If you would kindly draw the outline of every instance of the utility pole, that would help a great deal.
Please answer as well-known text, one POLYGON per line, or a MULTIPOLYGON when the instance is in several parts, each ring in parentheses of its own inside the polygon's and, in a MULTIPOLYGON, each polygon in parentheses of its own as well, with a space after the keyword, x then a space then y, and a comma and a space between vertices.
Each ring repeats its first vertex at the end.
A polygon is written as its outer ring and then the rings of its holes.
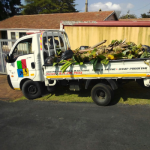
POLYGON ((129 15, 130 11, 129 9, 127 12, 127 16, 129 20, 130 19, 129 15))
POLYGON ((88 12, 88 0, 86 0, 85 7, 85 12, 88 12))

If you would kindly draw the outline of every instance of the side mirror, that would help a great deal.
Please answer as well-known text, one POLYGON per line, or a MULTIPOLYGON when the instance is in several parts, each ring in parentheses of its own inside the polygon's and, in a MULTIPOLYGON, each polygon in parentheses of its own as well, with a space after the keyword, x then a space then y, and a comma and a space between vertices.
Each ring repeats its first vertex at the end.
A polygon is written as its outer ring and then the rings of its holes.
POLYGON ((8 53, 5 57, 5 60, 8 64, 10 61, 10 57, 8 53))

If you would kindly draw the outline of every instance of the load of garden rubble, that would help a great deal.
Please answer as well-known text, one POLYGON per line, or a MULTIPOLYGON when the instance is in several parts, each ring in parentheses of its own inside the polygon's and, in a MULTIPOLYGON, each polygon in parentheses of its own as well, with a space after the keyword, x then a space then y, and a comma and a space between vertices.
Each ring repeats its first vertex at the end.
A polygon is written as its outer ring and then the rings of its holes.
POLYGON ((135 43, 131 42, 126 42, 125 40, 123 41, 113 40, 110 45, 107 46, 103 45, 106 41, 106 40, 103 41, 97 44, 92 47, 87 48, 89 49, 80 50, 79 48, 73 51, 69 50, 64 53, 62 53, 59 51, 57 51, 58 58, 60 55, 61 57, 60 62, 56 61, 54 61, 53 66, 60 63, 64 63, 64 64, 61 68, 62 72, 65 72, 67 68, 71 65, 75 63, 75 64, 84 65, 84 63, 89 62, 92 64, 93 64, 93 68, 95 71, 97 63, 100 63, 107 66, 110 60, 127 59, 145 58, 149 58, 150 56, 150 47, 142 44, 136 45, 135 43))

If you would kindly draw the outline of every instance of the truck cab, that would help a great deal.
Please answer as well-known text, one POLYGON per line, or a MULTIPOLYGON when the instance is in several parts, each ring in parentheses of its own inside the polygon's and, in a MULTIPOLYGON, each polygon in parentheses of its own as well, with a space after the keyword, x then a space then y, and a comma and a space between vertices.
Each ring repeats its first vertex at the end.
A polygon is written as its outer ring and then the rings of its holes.
MULTIPOLYGON (((70 44, 67 35, 64 31, 54 30, 51 30, 40 33, 38 33, 25 36, 16 41, 12 48, 10 52, 6 57, 5 61, 6 60, 7 64, 6 65, 8 78, 8 82, 11 87, 12 88, 16 90, 23 90, 24 85, 28 80, 29 86, 26 87, 27 91, 25 92, 28 92, 30 96, 26 96, 30 99, 37 97, 36 93, 40 93, 34 85, 35 84, 39 86, 39 82, 45 82, 43 67, 47 58, 51 56, 53 56, 57 55, 57 51, 61 49, 62 53, 63 52, 69 49, 70 49, 70 44)), ((23 93, 26 95, 24 91, 23 93)))

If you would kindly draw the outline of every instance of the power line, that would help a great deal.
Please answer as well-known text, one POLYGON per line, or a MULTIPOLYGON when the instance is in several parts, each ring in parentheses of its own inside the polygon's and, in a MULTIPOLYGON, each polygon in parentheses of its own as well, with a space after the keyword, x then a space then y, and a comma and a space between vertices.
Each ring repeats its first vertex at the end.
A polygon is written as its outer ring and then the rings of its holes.
POLYGON ((150 3, 148 3, 148 4, 140 8, 135 10, 130 10, 134 12, 146 7, 149 5, 150 5, 150 3))
MULTIPOLYGON (((132 10, 130 9, 131 12, 134 12, 146 7, 149 5, 150 5, 150 3, 148 3, 148 4, 138 9, 134 10, 132 10)), ((128 12, 126 11, 120 11, 123 12, 128 12)))

